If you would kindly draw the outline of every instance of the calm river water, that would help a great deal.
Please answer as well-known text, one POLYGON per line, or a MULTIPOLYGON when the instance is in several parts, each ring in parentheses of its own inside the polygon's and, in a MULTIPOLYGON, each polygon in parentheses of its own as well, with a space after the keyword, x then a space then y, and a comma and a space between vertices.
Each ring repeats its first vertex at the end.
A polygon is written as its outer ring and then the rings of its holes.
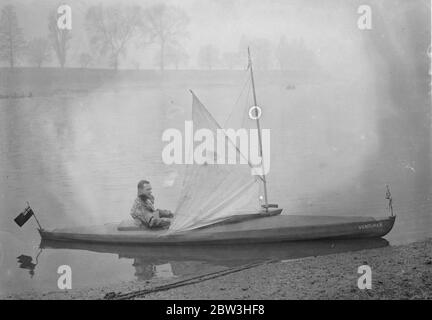
MULTIPOLYGON (((223 268, 263 259, 285 259, 404 243, 432 236, 430 170, 421 160, 430 159, 429 150, 423 152, 402 138, 408 129, 416 127, 416 119, 406 121, 404 128, 382 116, 390 111, 379 109, 390 103, 386 94, 364 94, 369 88, 363 84, 334 83, 322 85, 296 83, 296 90, 286 90, 286 81, 267 85, 258 82, 258 93, 264 109, 263 122, 265 128, 271 128, 271 167, 268 179, 270 199, 284 208, 283 214, 364 215, 378 216, 386 215, 385 184, 389 184, 393 194, 395 211, 398 216, 394 229, 384 240, 344 242, 315 242, 303 244, 268 245, 264 247, 201 248, 151 249, 146 248, 98 247, 53 248, 47 245, 38 256, 40 240, 32 220, 19 229, 12 219, 29 203, 45 228, 118 221, 127 218, 136 193, 136 182, 144 178, 152 181, 157 206, 171 209, 175 208, 183 170, 182 166, 165 166, 161 159, 163 129, 174 127, 183 130, 183 121, 190 118, 191 98, 186 85, 158 87, 104 88, 85 94, 70 94, 28 98, 0 100, 0 171, 0 295, 30 290, 57 290, 58 265, 70 265, 73 271, 73 288, 107 284, 125 280, 141 280, 191 275, 215 268, 223 268), (34 259, 20 268, 17 259, 21 254, 34 259)), ((199 85, 195 91, 213 114, 223 123, 241 89, 241 82, 236 85, 199 85)), ((418 136, 419 142, 429 137, 418 136)))

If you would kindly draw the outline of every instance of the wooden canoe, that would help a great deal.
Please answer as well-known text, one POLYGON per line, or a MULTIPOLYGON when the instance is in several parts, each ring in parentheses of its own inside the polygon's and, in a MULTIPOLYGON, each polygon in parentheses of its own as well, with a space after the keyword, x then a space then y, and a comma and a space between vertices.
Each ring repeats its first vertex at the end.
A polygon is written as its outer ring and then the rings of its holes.
POLYGON ((56 229, 49 231, 41 229, 39 231, 43 240, 70 241, 93 243, 121 244, 158 245, 195 245, 218 244, 262 243, 309 240, 324 239, 346 239, 369 238, 379 238, 389 233, 395 222, 395 216, 382 218, 364 217, 310 216, 286 215, 276 215, 226 224, 221 224, 186 232, 166 235, 164 230, 152 230, 135 227, 121 228, 118 223, 114 223, 96 226, 56 229))

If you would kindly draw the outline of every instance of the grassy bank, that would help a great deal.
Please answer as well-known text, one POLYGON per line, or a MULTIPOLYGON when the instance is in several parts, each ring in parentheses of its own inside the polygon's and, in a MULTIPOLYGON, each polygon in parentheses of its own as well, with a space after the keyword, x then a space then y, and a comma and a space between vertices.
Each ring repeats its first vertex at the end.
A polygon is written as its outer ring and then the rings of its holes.
MULTIPOLYGON (((0 68, 0 96, 6 98, 47 96, 68 93, 85 93, 105 87, 112 89, 120 89, 126 86, 131 87, 138 86, 161 87, 173 85, 179 85, 186 86, 191 88, 203 83, 215 85, 228 85, 233 84, 237 85, 243 83, 246 74, 245 70, 166 70, 162 72, 158 70, 124 70, 68 68, 64 69, 56 68, 0 68)), ((275 71, 258 72, 263 82, 267 84, 287 81, 288 85, 293 78, 298 82, 311 77, 303 72, 293 71, 285 72, 275 71)))

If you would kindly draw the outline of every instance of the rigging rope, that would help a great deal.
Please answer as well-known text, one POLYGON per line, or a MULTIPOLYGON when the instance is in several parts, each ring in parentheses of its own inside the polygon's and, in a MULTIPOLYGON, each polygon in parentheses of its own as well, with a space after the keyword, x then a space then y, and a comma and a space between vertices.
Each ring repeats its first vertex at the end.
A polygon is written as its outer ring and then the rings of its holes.
MULTIPOLYGON (((234 110, 235 110, 238 103, 243 94, 244 91, 246 87, 250 82, 250 80, 249 76, 247 76, 239 95, 236 100, 236 101, 231 109, 231 111, 224 122, 223 126, 224 128, 226 127, 228 122, 233 114, 234 110)), ((249 89, 247 94, 249 94, 250 90, 250 85, 249 87, 248 85, 249 89)))

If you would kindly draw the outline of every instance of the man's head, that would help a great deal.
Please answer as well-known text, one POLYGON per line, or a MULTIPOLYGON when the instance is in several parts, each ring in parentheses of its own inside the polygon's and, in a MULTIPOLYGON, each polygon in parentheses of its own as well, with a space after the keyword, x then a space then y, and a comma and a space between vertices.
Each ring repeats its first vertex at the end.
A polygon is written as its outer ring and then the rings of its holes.
POLYGON ((137 187, 138 189, 138 196, 143 196, 147 198, 153 197, 152 196, 152 188, 150 182, 146 180, 140 180, 137 187))

